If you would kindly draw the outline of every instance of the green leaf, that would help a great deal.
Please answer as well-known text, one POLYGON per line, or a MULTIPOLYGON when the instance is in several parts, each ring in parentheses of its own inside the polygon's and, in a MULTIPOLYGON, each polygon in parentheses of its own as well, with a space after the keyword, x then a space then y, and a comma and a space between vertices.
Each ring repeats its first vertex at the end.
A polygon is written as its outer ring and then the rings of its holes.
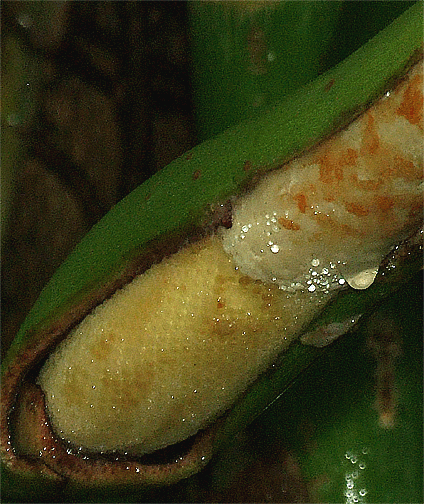
POLYGON ((256 117, 286 95, 319 75, 323 71, 322 64, 330 47, 341 11, 342 2, 225 2, 189 2, 190 28, 192 40, 194 96, 199 138, 203 140, 215 135, 245 119, 256 117))
POLYGON ((359 502, 421 502, 423 498, 422 489, 423 446, 422 441, 423 424, 422 409, 423 404, 422 335, 423 314, 422 309, 422 274, 415 275, 396 293, 392 295, 369 317, 364 318, 358 329, 328 348, 299 378, 251 427, 251 432, 261 432, 265 444, 285 445, 299 461, 303 476, 308 483, 309 497, 313 502, 353 502, 356 497, 359 502), (383 392, 389 405, 387 409, 394 417, 389 419, 381 403, 383 392), (379 339, 382 347, 380 355, 376 354, 374 343, 379 339), (378 420, 383 417, 386 427, 378 420), (389 387, 382 389, 384 382, 389 387))

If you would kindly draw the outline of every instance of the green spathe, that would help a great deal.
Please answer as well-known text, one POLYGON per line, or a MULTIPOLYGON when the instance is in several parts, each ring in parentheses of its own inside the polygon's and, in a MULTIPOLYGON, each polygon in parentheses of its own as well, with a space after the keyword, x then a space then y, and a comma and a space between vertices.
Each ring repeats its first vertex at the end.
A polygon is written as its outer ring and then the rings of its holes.
POLYGON ((417 4, 360 49, 336 67, 289 97, 267 114, 257 120, 244 122, 213 139, 203 143, 171 163, 163 170, 135 190, 111 210, 86 236, 56 273, 42 293, 22 326, 17 338, 17 342, 24 338, 26 332, 37 324, 49 318, 53 311, 69 306, 89 285, 92 289, 121 268, 123 263, 153 240, 159 240, 176 231, 180 232, 209 222, 212 209, 236 194, 251 180, 255 173, 271 170, 352 120, 353 116, 363 110, 397 78, 406 70, 422 47, 422 18, 420 5, 417 4))

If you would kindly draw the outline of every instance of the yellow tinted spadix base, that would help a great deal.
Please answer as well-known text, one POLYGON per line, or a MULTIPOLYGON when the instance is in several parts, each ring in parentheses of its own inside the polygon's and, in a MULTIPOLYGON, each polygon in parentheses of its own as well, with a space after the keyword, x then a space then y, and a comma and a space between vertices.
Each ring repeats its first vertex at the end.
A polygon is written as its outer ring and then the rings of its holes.
POLYGON ((299 329, 317 310, 325 296, 289 295, 276 286, 254 281, 237 270, 232 260, 223 250, 220 239, 214 237, 189 246, 152 268, 119 291, 84 320, 51 356, 40 374, 39 382, 45 391, 49 414, 56 432, 76 446, 95 451, 117 450, 140 454, 153 451, 191 436, 228 408, 241 393, 290 341, 299 329))

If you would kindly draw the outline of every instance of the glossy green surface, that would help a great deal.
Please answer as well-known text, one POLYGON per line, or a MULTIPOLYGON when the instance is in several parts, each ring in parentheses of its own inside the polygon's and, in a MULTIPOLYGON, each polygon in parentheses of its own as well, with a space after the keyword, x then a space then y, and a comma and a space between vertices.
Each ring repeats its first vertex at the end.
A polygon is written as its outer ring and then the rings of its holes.
POLYGON ((208 139, 245 119, 257 117, 287 95, 338 63, 386 26, 410 6, 407 2, 354 2, 274 1, 233 2, 225 0, 221 2, 189 2, 189 14, 192 54, 192 64, 193 92, 199 140, 208 139))
POLYGON ((192 40, 194 95, 199 139, 207 139, 247 118, 255 117, 287 94, 318 76, 321 71, 339 20, 342 2, 225 2, 191 2, 189 8, 192 40))

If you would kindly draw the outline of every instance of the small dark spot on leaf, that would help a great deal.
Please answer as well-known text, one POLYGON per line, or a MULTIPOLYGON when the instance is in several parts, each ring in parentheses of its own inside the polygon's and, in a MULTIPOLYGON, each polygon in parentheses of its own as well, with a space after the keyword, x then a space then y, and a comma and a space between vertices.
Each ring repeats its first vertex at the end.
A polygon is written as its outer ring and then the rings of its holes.
POLYGON ((192 153, 188 153, 185 158, 187 160, 191 160, 193 156, 193 155, 192 153))
POLYGON ((196 170, 193 174, 193 180, 197 180, 200 176, 201 175, 201 171, 200 170, 196 170))
POLYGON ((251 170, 252 166, 251 162, 247 160, 247 162, 246 160, 243 166, 243 170, 246 172, 251 170))
POLYGON ((324 89, 326 93, 327 92, 333 87, 333 86, 335 82, 335 79, 334 78, 332 79, 326 84, 324 89))

